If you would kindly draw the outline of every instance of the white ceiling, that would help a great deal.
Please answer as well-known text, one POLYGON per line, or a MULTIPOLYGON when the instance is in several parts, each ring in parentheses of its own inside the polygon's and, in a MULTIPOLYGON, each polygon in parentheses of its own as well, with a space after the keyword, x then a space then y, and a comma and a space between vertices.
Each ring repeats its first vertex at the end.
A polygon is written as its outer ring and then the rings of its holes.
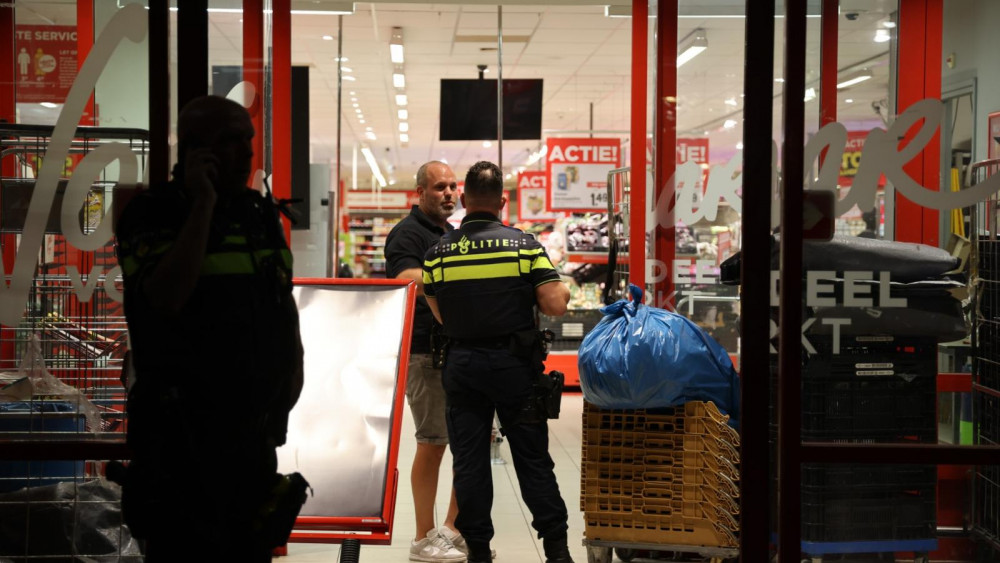
MULTIPOLYGON (((354 15, 343 16, 343 54, 354 82, 344 81, 341 138, 343 166, 349 183, 353 147, 366 143, 373 149, 387 177, 408 188, 418 165, 430 159, 446 159, 460 176, 476 159, 498 160, 498 146, 485 148, 482 142, 438 141, 440 78, 476 78, 478 64, 488 64, 487 79, 497 76, 498 6, 466 3, 357 3, 354 15), (400 143, 388 45, 393 26, 403 28, 410 143, 400 143), (362 125, 351 100, 355 97, 366 121, 362 125), (365 139, 368 126, 376 140, 365 139)), ((543 78, 543 136, 585 136, 591 125, 601 135, 629 136, 631 18, 605 18, 604 3, 587 0, 540 5, 525 3, 503 5, 503 78, 543 78)), ((690 0, 679 3, 678 38, 699 27, 707 31, 708 49, 678 70, 678 135, 709 135, 713 162, 729 158, 741 138, 744 27, 743 0, 690 0), (727 118, 738 122, 734 128, 722 128, 727 118)), ((871 104, 888 96, 888 45, 872 41, 878 26, 896 8, 896 0, 841 0, 841 13, 855 12, 855 20, 840 16, 839 63, 842 78, 863 65, 874 71, 874 78, 838 94, 838 119, 869 128, 880 121, 871 104)), ((337 133, 337 51, 338 15, 292 15, 292 64, 310 66, 310 120, 313 162, 334 162, 337 133)), ((210 64, 241 65, 242 26, 239 13, 210 13, 210 64)), ((74 2, 17 0, 18 23, 40 23, 35 16, 66 19, 68 9, 75 19, 74 2)), ((530 152, 541 146, 538 141, 508 141, 503 144, 503 166, 509 170, 524 164, 530 152)), ((817 81, 819 65, 819 18, 808 19, 808 81, 817 81)), ((783 18, 776 19, 775 77, 781 77, 783 18)), ((653 33, 656 18, 650 18, 649 70, 655 69, 653 33)), ((210 0, 210 9, 239 7, 239 0, 210 0)), ((818 100, 807 103, 808 123, 817 122, 818 100)), ((780 83, 775 83, 775 120, 780 121, 780 83)), ((360 159, 359 184, 368 185, 367 167, 360 159)), ((330 5, 330 0, 308 1, 319 10, 330 5)), ((818 0, 809 2, 814 13, 818 0)))

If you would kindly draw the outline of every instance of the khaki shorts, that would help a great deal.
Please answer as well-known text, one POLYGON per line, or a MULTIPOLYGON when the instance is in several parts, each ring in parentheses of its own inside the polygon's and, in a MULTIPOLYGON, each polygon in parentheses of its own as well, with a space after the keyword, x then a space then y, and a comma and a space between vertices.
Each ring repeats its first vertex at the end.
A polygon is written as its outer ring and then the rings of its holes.
POLYGON ((428 354, 411 354, 408 369, 406 395, 416 429, 415 434, 417 442, 438 445, 448 445, 448 437, 445 416, 445 393, 442 383, 441 370, 432 367, 432 356, 428 354))

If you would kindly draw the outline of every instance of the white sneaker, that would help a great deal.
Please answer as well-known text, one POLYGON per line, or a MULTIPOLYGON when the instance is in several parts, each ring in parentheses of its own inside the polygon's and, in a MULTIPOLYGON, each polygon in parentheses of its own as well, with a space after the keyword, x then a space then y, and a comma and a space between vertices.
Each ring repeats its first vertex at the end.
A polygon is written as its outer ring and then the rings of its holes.
POLYGON ((434 563, 458 563, 465 562, 467 558, 466 554, 458 550, 450 540, 435 529, 428 531, 427 537, 418 541, 411 541, 409 560, 434 563))
MULTIPOLYGON (((446 526, 442 526, 438 529, 438 533, 450 541, 456 549, 467 555, 468 555, 468 547, 464 538, 459 532, 452 530, 446 526)), ((495 549, 491 549, 491 558, 494 559, 497 557, 497 553, 495 549)))

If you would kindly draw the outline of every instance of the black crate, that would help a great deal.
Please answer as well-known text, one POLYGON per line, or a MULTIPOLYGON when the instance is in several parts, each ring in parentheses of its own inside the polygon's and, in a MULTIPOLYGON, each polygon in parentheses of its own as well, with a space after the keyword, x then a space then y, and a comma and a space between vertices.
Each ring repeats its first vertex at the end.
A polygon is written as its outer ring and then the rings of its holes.
MULTIPOLYGON (((977 349, 972 352, 980 358, 996 362, 1000 362, 1000 332, 1000 322, 996 321, 984 321, 980 323, 977 336, 977 349)), ((998 389, 995 385, 990 388, 998 389)))
POLYGON ((914 489, 925 490, 936 486, 936 466, 914 465, 897 465, 861 464, 854 466, 842 464, 804 464, 802 467, 801 482, 803 489, 818 493, 829 492, 829 496, 840 496, 847 498, 852 496, 896 490, 901 491, 914 489))
POLYGON ((937 342, 932 338, 912 338, 900 339, 889 336, 843 336, 840 340, 838 350, 831 336, 810 336, 809 340, 818 353, 806 356, 803 365, 802 378, 842 378, 851 377, 894 376, 908 379, 916 377, 935 377, 937 372, 937 342))
POLYGON ((976 444, 981 445, 1000 445, 1000 398, 987 393, 974 392, 973 415, 976 444))
POLYGON ((975 381, 980 385, 987 388, 995 390, 1000 389, 1000 363, 979 357, 974 360, 975 381))
POLYGON ((978 274, 981 279, 990 280, 1000 280, 1000 241, 979 240, 978 274))
POLYGON ((1000 320, 1000 281, 980 281, 978 297, 979 301, 979 312, 983 319, 994 321, 1000 320))
POLYGON ((803 379, 803 417, 802 439, 808 441, 832 441, 889 443, 904 442, 937 443, 936 382, 935 377, 917 377, 910 381, 896 376, 885 377, 853 377, 841 379, 803 379))
POLYGON ((815 492, 803 491, 802 516, 802 540, 810 542, 834 542, 932 539, 936 537, 936 498, 934 486, 924 489, 893 490, 847 497, 835 496, 830 492, 815 492))

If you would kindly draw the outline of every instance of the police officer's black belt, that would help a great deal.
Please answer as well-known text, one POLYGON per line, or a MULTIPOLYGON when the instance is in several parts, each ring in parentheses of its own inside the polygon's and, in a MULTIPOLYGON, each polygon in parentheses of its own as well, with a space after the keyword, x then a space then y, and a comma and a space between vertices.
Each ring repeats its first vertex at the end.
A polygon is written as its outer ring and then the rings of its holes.
POLYGON ((508 349, 511 339, 510 335, 499 336, 482 338, 473 338, 451 339, 450 341, 452 346, 466 348, 508 349))

